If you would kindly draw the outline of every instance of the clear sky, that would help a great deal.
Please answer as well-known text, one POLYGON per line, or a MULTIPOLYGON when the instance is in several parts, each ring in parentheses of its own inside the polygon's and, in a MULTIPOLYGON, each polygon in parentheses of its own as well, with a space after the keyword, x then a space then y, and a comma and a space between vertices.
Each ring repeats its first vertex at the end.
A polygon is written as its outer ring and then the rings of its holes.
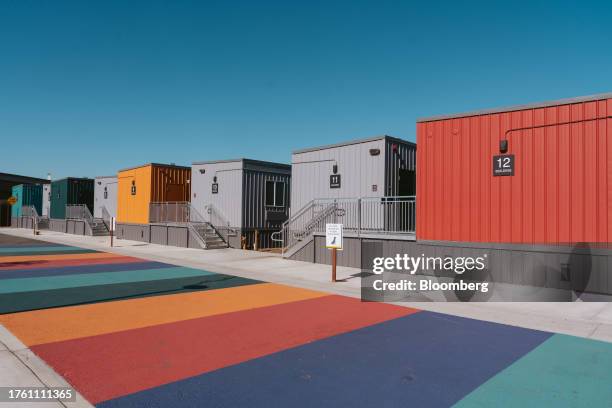
POLYGON ((580 1, 435 2, 383 1, 191 1, 45 1, 5 0, 0 5, 0 171, 35 176, 91 176, 113 174, 119 169, 148 162, 188 164, 195 161, 244 157, 288 163, 294 149, 383 134, 414 140, 417 117, 607 92, 612 92, 612 3, 580 1))

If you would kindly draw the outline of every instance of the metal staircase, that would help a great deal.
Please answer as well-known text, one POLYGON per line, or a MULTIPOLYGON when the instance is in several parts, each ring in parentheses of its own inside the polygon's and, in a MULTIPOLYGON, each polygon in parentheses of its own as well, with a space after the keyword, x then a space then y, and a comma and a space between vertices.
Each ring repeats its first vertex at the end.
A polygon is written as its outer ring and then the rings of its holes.
POLYGON ((323 234, 327 223, 339 223, 343 225, 343 230, 358 237, 367 236, 395 235, 414 236, 416 229, 416 196, 388 197, 367 197, 312 200, 293 216, 283 224, 282 229, 272 235, 272 239, 277 242, 281 242, 283 257, 291 257, 308 244, 313 241, 315 234, 323 234))
POLYGON ((22 206, 22 217, 30 218, 35 226, 36 225, 37 229, 48 229, 49 225, 49 221, 48 217, 43 217, 39 215, 37 211, 35 206, 30 205, 28 206, 22 206))
POLYGON ((161 202, 159 203, 151 203, 150 208, 150 222, 167 224, 174 223, 187 226, 192 236, 197 242, 200 247, 204 249, 216 249, 229 247, 229 237, 237 235, 237 231, 229 226, 229 223, 223 214, 216 209, 212 204, 205 207, 205 216, 198 212, 196 208, 189 202, 161 202))
POLYGON ((90 229, 93 236, 106 236, 110 235, 109 225, 105 222, 103 218, 94 218, 89 209, 86 205, 82 204, 75 204, 71 205, 66 205, 66 219, 75 219, 85 221, 88 225, 90 229))
POLYGON ((272 240, 278 242, 282 242, 282 252, 284 257, 290 257, 312 241, 315 232, 324 232, 326 223, 335 222, 336 211, 338 207, 336 202, 321 202, 317 200, 312 200, 297 213, 284 223, 281 230, 272 234, 272 240))

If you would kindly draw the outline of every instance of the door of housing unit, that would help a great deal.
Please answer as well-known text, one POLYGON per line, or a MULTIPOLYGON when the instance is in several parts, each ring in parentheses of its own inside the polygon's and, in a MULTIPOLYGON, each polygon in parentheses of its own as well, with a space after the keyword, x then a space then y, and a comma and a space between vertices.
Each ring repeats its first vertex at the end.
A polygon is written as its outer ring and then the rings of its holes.
POLYGON ((416 170, 398 169, 398 189, 397 194, 400 198, 396 201, 395 207, 396 219, 396 227, 399 232, 403 232, 414 231, 415 227, 415 202, 407 200, 405 197, 414 197, 416 194, 416 170))

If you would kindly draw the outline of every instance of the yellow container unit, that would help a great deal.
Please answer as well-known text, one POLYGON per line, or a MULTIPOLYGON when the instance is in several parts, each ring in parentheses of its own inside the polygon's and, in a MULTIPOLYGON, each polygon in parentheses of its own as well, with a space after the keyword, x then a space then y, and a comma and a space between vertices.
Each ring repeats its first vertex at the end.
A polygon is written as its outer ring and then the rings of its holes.
POLYGON ((141 166, 120 170, 118 176, 117 223, 138 224, 147 224, 150 220, 149 210, 151 202, 185 202, 190 201, 190 190, 191 168, 187 167, 154 163, 150 163, 141 166))

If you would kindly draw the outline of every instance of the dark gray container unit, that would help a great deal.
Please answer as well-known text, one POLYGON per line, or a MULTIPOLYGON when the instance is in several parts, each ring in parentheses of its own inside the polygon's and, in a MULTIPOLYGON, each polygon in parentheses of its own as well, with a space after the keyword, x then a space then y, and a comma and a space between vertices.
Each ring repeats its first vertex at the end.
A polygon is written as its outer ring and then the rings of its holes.
POLYGON ((272 233, 280 230, 282 223, 288 219, 291 178, 291 165, 247 159, 195 162, 192 166, 192 206, 206 218, 208 214, 208 206, 212 205, 237 233, 230 238, 230 246, 240 248, 240 237, 243 236, 246 240, 247 247, 252 248, 255 242, 255 236, 258 235, 259 248, 273 248, 279 244, 271 240, 272 233))

